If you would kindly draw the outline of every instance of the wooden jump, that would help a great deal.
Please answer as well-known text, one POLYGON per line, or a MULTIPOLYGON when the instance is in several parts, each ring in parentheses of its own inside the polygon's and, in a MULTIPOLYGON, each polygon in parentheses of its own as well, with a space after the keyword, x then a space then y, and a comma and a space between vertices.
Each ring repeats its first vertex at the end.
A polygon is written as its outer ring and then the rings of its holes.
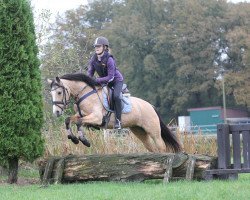
POLYGON ((214 178, 227 179, 237 179, 239 173, 250 173, 250 124, 239 125, 219 124, 217 127, 217 134, 218 156, 218 165, 217 169, 209 170, 206 171, 206 179, 210 180, 214 178))

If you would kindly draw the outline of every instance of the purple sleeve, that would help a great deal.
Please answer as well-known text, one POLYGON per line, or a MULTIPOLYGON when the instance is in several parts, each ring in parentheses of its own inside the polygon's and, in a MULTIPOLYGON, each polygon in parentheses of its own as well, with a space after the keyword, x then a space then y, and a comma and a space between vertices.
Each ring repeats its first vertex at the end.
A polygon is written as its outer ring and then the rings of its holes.
POLYGON ((102 84, 106 84, 114 80, 115 71, 116 69, 114 59, 111 57, 110 56, 107 62, 107 67, 108 75, 104 77, 101 77, 96 79, 97 83, 102 84))
POLYGON ((92 59, 89 63, 89 65, 87 73, 88 76, 93 77, 95 72, 94 65, 93 67, 92 61, 92 59))

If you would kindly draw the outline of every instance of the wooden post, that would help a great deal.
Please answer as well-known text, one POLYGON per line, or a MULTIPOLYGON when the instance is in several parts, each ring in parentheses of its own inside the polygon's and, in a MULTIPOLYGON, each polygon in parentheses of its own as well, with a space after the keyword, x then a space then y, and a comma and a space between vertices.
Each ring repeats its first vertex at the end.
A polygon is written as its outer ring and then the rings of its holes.
POLYGON ((48 161, 46 164, 44 171, 42 182, 43 185, 46 185, 52 182, 51 177, 53 169, 54 164, 54 160, 56 159, 53 158, 49 160, 48 161))
POLYGON ((244 161, 243 166, 245 168, 250 168, 250 130, 246 131, 248 130, 243 130, 245 131, 242 131, 243 148, 243 157, 244 161))
POLYGON ((194 171, 196 160, 196 158, 192 156, 190 156, 188 162, 186 176, 186 180, 193 180, 194 171))
POLYGON ((218 168, 221 169, 227 169, 230 164, 230 148, 229 131, 229 125, 227 124, 218 124, 217 127, 217 136, 218 154, 218 168))
POLYGON ((61 158, 58 162, 57 166, 55 172, 56 170, 54 182, 57 184, 58 183, 62 183, 63 172, 65 164, 64 158, 61 158))
POLYGON ((164 183, 168 183, 172 177, 173 166, 174 156, 174 155, 170 157, 169 157, 164 164, 166 166, 166 170, 164 174, 164 178, 163 181, 164 183))

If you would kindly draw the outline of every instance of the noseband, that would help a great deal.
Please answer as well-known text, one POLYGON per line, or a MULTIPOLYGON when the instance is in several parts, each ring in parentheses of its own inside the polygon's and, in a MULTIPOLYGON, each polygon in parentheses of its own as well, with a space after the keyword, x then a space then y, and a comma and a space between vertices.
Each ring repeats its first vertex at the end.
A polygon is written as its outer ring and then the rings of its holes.
POLYGON ((62 85, 60 85, 55 82, 51 84, 51 89, 54 86, 58 86, 55 88, 50 90, 53 91, 54 91, 58 89, 58 88, 62 88, 63 90, 63 97, 61 101, 52 101, 52 104, 57 106, 62 110, 70 103, 70 99, 67 100, 67 96, 68 95, 69 97, 69 93, 67 89, 68 88, 66 88, 62 85), (59 106, 62 105, 64 106, 59 106), (66 96, 66 92, 67 94, 66 96))

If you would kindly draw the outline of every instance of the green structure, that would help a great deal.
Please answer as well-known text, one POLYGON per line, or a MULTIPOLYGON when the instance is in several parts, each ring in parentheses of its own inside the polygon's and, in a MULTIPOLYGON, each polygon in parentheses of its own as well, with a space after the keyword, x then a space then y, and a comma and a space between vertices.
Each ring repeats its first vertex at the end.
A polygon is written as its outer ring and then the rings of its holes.
MULTIPOLYGON (((213 107, 195 108, 188 109, 189 114, 190 118, 191 131, 196 132, 200 130, 204 133, 216 133, 217 129, 217 124, 225 123, 224 122, 224 112, 222 107, 218 106, 217 107, 213 107)), ((241 118, 249 116, 248 115, 247 111, 236 109, 226 109, 226 121, 230 121, 232 119, 236 119, 241 118)))
POLYGON ((204 108, 196 108, 188 109, 190 117, 190 120, 192 128, 191 130, 197 132, 198 130, 202 130, 202 132, 209 132, 216 133, 216 128, 217 124, 222 123, 224 122, 223 115, 223 111, 221 107, 208 107, 204 108))

